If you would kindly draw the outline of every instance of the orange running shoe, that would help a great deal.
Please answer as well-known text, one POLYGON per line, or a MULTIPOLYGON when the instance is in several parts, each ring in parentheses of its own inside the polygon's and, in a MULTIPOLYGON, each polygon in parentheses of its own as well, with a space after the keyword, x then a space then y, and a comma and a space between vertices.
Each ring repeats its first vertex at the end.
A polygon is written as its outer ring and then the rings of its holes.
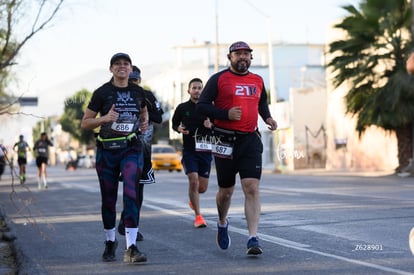
POLYGON ((194 209, 194 207, 191 201, 189 201, 189 206, 193 211, 194 209))
POLYGON ((195 220, 194 223, 195 228, 202 228, 207 226, 207 224, 203 217, 201 216, 203 215, 197 215, 195 220))

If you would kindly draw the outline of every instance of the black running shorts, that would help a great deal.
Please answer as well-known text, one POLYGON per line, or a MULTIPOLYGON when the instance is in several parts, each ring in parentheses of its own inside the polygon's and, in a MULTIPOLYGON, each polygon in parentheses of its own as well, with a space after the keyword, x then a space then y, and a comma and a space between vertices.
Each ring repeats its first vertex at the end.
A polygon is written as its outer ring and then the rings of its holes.
POLYGON ((258 132, 253 132, 253 133, 241 135, 236 134, 233 150, 233 155, 232 159, 222 158, 215 156, 215 163, 217 174, 218 186, 225 188, 234 186, 236 182, 236 174, 239 173, 240 179, 249 178, 253 178, 260 179, 262 172, 262 161, 263 145, 258 132))

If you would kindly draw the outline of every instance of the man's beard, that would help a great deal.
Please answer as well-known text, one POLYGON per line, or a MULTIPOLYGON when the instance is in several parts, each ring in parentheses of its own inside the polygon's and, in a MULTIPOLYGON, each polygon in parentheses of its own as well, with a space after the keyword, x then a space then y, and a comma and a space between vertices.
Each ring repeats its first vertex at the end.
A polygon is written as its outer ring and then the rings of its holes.
POLYGON ((250 64, 250 62, 242 60, 235 62, 232 65, 233 69, 238 73, 240 73, 242 74, 247 72, 249 68, 250 64))

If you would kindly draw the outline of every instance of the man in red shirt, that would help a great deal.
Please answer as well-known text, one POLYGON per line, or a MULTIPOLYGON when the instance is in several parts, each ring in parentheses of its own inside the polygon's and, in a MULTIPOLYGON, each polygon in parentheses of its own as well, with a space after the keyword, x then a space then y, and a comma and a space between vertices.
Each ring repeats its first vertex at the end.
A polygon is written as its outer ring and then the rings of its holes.
POLYGON ((236 174, 239 173, 242 187, 245 197, 245 212, 249 235, 247 250, 247 255, 258 255, 263 252, 257 237, 257 233, 260 213, 259 185, 262 172, 262 158, 263 146, 257 123, 259 114, 272 131, 277 129, 277 123, 271 116, 267 102, 266 91, 262 77, 248 71, 252 58, 252 50, 246 42, 238 41, 231 45, 227 56, 230 62, 230 67, 213 75, 206 84, 204 90, 199 99, 197 106, 199 111, 209 117, 214 117, 214 124, 212 144, 212 152, 215 158, 215 163, 219 188, 216 197, 216 201, 219 218, 218 224, 217 243, 221 249, 226 249, 231 245, 231 240, 228 234, 228 223, 227 216, 236 180, 236 174))

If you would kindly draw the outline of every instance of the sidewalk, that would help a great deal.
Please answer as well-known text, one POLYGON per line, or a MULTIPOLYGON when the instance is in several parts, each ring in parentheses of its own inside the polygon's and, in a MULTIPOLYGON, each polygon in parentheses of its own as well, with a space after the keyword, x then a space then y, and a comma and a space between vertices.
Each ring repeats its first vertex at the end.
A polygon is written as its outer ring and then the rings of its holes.
MULTIPOLYGON (((7 212, 6 214, 3 208, 3 205, 0 204, 0 275, 15 275, 19 274, 18 261, 17 253, 13 241, 17 238, 13 232, 8 225, 7 212)), ((4 172, 0 180, 0 184, 6 186, 11 186, 12 180, 9 166, 7 167, 4 172)))
POLYGON ((2 209, 0 209, 0 275, 11 275, 18 274, 17 261, 16 253, 15 253, 13 245, 13 241, 15 237, 8 227, 5 219, 5 215, 2 209))

